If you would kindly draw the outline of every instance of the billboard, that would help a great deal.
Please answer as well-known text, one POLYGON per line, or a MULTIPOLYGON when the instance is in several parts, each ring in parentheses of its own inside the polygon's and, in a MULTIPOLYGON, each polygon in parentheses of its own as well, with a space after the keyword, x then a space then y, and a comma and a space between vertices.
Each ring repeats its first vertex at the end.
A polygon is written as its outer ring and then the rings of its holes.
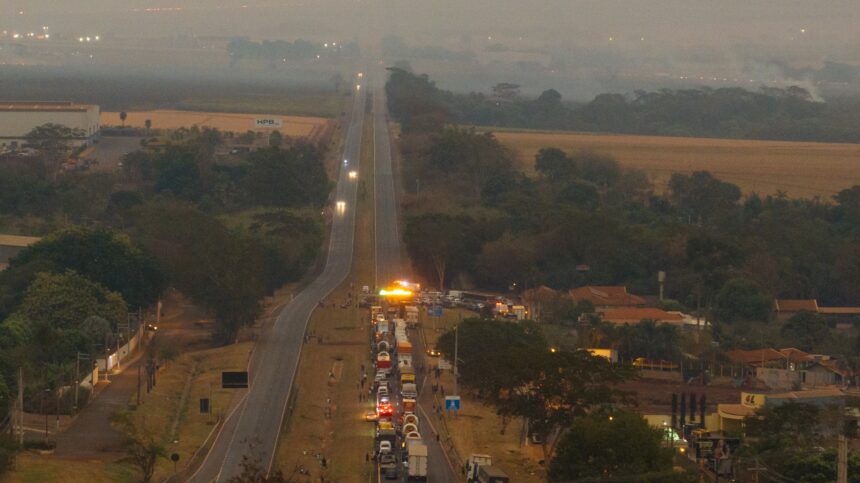
POLYGON ((258 129, 279 129, 283 127, 283 118, 256 118, 254 122, 254 127, 258 129))
POLYGON ((229 389, 248 388, 248 371, 222 371, 222 389, 229 389))

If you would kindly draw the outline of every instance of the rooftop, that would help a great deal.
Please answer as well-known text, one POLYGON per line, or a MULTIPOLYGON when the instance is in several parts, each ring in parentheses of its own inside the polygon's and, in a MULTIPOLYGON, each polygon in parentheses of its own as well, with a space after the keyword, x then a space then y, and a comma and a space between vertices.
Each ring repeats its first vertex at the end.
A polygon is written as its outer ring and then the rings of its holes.
POLYGON ((727 353, 728 358, 733 362, 745 364, 751 364, 779 360, 783 360, 787 357, 782 353, 771 348, 767 348, 765 349, 743 350, 732 350, 727 353))
POLYGON ((602 316, 603 320, 614 323, 636 323, 645 320, 653 320, 659 322, 682 322, 684 319, 683 315, 677 312, 668 312, 661 309, 653 308, 617 308, 615 309, 609 309, 604 312, 602 316))
POLYGON ((97 109, 98 105, 86 104, 79 104, 71 102, 49 102, 29 101, 25 102, 11 101, 0 101, 0 112, 85 112, 93 109, 97 109))
POLYGON ((820 389, 814 389, 798 391, 791 391, 787 392, 766 394, 767 399, 786 399, 799 400, 811 398, 819 398, 840 397, 846 394, 838 388, 822 388, 820 389))
POLYGON ((818 312, 818 307, 817 300, 813 299, 776 299, 774 302, 774 307, 777 312, 796 312, 805 310, 812 312, 818 312))
POLYGON ((860 307, 819 307, 818 312, 822 314, 829 315, 860 315, 860 307))
POLYGON ((569 290, 569 296, 575 300, 587 300, 591 302, 596 306, 621 307, 628 307, 645 305, 646 301, 641 297, 628 293, 626 286, 583 286, 569 290))
POLYGON ((0 234, 0 246, 21 247, 26 247, 35 243, 41 239, 39 237, 35 237, 14 235, 0 234))

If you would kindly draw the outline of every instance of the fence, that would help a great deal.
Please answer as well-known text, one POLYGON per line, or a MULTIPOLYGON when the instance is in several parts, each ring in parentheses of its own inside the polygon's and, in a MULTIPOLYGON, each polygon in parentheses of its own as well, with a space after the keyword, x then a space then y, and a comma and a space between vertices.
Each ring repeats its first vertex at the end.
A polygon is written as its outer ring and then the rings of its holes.
POLYGON ((137 349, 141 342, 144 335, 144 324, 139 324, 134 336, 124 345, 119 347, 117 351, 107 355, 107 368, 106 366, 104 357, 97 360, 97 370, 102 372, 111 371, 125 360, 137 349))

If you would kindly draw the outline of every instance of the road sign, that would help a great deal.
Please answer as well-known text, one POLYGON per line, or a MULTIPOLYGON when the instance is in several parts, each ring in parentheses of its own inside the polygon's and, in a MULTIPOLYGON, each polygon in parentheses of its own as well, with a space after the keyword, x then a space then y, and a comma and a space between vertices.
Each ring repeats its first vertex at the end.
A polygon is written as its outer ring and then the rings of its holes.
POLYGON ((445 396, 445 406, 446 410, 460 410, 460 396, 445 396))
POLYGON ((248 388, 248 371, 235 372, 225 371, 222 374, 222 389, 233 389, 248 388))
POLYGON ((207 398, 200 398, 199 402, 199 406, 200 414, 208 414, 210 409, 210 400, 207 398))
POLYGON ((283 127, 283 118, 256 118, 254 125, 257 128, 266 128, 277 129, 283 127))
POLYGON ((451 362, 448 361, 440 358, 438 362, 438 368, 441 370, 451 370, 452 366, 451 362))
POLYGON ((436 306, 434 307, 428 307, 427 314, 428 316, 433 317, 442 317, 443 313, 443 307, 441 306, 436 306))

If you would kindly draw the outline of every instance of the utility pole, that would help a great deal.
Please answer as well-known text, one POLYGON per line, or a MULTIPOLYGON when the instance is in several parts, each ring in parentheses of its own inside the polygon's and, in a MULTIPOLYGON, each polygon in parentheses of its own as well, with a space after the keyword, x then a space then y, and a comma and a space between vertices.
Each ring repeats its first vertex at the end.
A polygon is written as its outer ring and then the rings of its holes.
POLYGON ((752 468, 748 468, 748 471, 754 472, 754 483, 759 483, 759 473, 766 470, 766 468, 761 466, 759 463, 759 459, 757 457, 755 460, 755 466, 752 468))
POLYGON ((844 433, 839 435, 838 440, 837 479, 837 483, 847 483, 847 466, 848 452, 847 439, 844 433))
POLYGON ((105 382, 109 382, 109 356, 108 335, 106 331, 105 335, 104 354, 104 370, 105 382))
POLYGON ((139 408, 140 405, 141 387, 141 367, 140 363, 138 363, 137 370, 137 391, 136 404, 139 408))
MULTIPOLYGON (((88 360, 89 362, 90 358, 89 354, 85 354, 77 351, 76 362, 75 385, 75 391, 73 411, 76 415, 79 407, 79 398, 80 376, 80 363, 81 359, 88 360)), ((92 373, 92 367, 90 366, 89 372, 92 373)), ((97 381, 93 381, 94 386, 97 381)))
POLYGON ((23 369, 19 366, 18 389, 18 424, 19 434, 18 432, 19 440, 19 445, 23 447, 24 439, 24 418, 23 395, 23 369))
POLYGON ((452 395, 458 395, 458 370, 457 366, 458 362, 458 341, 459 323, 455 327, 455 341, 454 364, 454 391, 452 395))

